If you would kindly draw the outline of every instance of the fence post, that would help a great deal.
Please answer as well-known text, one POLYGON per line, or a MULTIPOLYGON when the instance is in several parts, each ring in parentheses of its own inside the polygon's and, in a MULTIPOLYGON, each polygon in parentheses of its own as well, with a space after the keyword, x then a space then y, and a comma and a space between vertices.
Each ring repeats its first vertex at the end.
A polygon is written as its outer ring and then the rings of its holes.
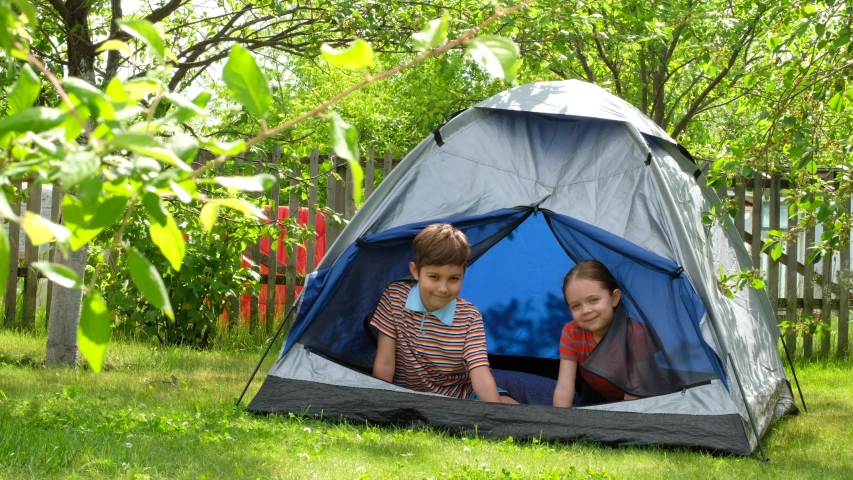
MULTIPOLYGON (((25 243, 25 265, 27 268, 24 291, 24 311, 22 327, 27 330, 33 330, 35 326, 35 320, 37 307, 39 278, 38 271, 31 267, 32 263, 38 261, 39 247, 32 244, 30 239, 26 236, 25 243)), ((27 204, 27 211, 37 216, 41 216, 42 194, 42 184, 38 183, 31 183, 28 185, 29 197, 27 204)))
POLYGON ((366 168, 364 179, 365 184, 364 187, 364 199, 365 201, 369 198, 373 191, 374 187, 374 171, 375 167, 374 163, 375 151, 375 147, 371 147, 367 153, 366 168))
POLYGON ((753 200, 751 224, 751 233, 752 237, 751 252, 754 267, 760 271, 762 266, 762 254, 761 250, 762 244, 761 236, 762 218, 764 178, 762 172, 756 172, 753 177, 753 200))
MULTIPOLYGON (((798 238, 799 234, 795 234, 787 244, 786 283, 786 320, 793 325, 799 322, 797 303, 798 297, 798 284, 797 286, 798 274, 797 270, 798 262, 798 238)), ((786 342, 792 355, 796 354, 798 337, 797 331, 792 329, 788 335, 786 342)), ((798 217, 788 218, 788 226, 789 230, 798 224, 798 217)))
MULTIPOLYGON (((804 259, 803 292, 803 320, 807 316, 814 320, 814 271, 815 267, 814 263, 806 263, 804 259)), ((813 354, 813 335, 807 333, 803 337, 803 358, 810 359, 813 354)), ((808 252, 808 247, 815 242, 815 235, 816 231, 814 226, 810 226, 806 231, 804 239, 804 251, 808 252)), ((807 259, 808 254, 804 255, 807 259)))
MULTIPOLYGON (((9 231, 10 263, 8 272, 0 272, 0 274, 8 274, 8 281, 5 294, 5 326, 11 326, 15 322, 17 301, 18 266, 19 258, 20 232, 20 224, 13 222, 8 222, 9 231)), ((20 202, 15 202, 11 207, 15 215, 19 217, 21 205, 20 202)), ((20 188, 21 184, 20 182, 12 184, 15 188, 20 188)))
POLYGON ((359 186, 355 185, 351 162, 347 161, 345 165, 346 173, 345 180, 345 194, 344 215, 346 220, 351 220, 355 213, 355 205, 354 192, 359 186))
MULTIPOLYGON (((850 318, 849 305, 851 280, 850 275, 850 239, 840 252, 840 269, 838 277, 839 295, 838 334, 836 356, 843 358, 847 353, 849 338, 849 322, 850 318)), ((848 196, 844 201, 844 207, 845 213, 849 215, 851 208, 851 200, 848 196)))
POLYGON ((822 257, 822 268, 821 273, 822 277, 821 292, 821 321, 831 330, 822 337, 819 356, 824 357, 829 355, 831 344, 832 296, 832 255, 822 257))
MULTIPOLYGON (((769 220, 770 218, 769 229, 778 231, 780 227, 780 181, 781 179, 779 173, 773 173, 771 177, 770 189, 769 220)), ((767 288, 774 314, 778 323, 779 272, 779 264, 774 261, 768 262, 767 283, 767 288)))
POLYGON ((313 149, 310 155, 309 174, 310 179, 308 206, 308 224, 309 228, 314 234, 310 236, 307 247, 306 264, 306 274, 313 272, 315 266, 317 225, 316 220, 318 193, 319 150, 313 149))

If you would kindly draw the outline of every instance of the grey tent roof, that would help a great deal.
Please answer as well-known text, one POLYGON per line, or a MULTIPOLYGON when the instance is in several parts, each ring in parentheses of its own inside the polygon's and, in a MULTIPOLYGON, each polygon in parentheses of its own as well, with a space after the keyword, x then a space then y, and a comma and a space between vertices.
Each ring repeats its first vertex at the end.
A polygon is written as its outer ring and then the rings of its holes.
POLYGON ((557 82, 537 82, 519 86, 495 95, 475 105, 474 107, 529 112, 550 115, 557 115, 617 121, 629 123, 643 133, 674 144, 676 143, 666 132, 631 104, 611 94, 597 85, 577 80, 568 80, 557 82))

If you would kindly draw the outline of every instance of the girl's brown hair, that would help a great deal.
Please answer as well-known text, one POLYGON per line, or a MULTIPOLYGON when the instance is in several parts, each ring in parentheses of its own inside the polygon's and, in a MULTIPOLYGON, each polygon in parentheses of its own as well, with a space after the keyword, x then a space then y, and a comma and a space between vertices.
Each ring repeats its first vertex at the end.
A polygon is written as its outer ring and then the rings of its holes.
POLYGON ((599 282, 611 293, 618 288, 618 282, 604 264, 597 260, 584 260, 577 263, 567 274, 564 278, 562 289, 564 296, 568 285, 573 281, 577 279, 589 280, 599 282))
POLYGON ((429 265, 439 266, 446 265, 455 265, 466 266, 470 255, 470 249, 467 238, 464 233, 449 224, 432 224, 427 227, 416 236, 413 243, 414 257, 414 262, 418 270, 424 266, 429 265))

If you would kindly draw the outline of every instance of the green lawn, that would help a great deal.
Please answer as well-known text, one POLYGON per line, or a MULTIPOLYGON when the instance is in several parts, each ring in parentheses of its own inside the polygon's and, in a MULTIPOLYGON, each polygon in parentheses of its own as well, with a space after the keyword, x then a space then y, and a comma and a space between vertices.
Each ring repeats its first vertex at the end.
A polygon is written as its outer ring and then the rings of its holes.
MULTIPOLYGON (((456 437, 425 430, 406 430, 272 416, 262 417, 231 408, 260 354, 258 350, 200 352, 129 343, 114 343, 110 347, 104 373, 43 369, 44 338, 0 331, 0 478, 310 478, 473 478, 477 479, 520 478, 572 479, 581 478, 777 478, 781 479, 848 478, 853 474, 853 372, 850 363, 800 363, 797 368, 811 413, 785 418, 764 441, 772 461, 654 448, 610 448, 581 443, 543 444, 456 437)), ((250 395, 260 386, 256 380, 250 395)))

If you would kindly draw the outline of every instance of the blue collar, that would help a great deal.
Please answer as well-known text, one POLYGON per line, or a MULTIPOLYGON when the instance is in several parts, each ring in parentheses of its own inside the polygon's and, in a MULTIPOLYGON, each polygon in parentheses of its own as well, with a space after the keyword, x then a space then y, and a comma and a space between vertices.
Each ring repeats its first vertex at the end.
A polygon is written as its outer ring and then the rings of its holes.
POLYGON ((425 314, 430 314, 436 317, 443 323, 448 326, 452 325, 455 314, 457 303, 455 298, 446 305, 430 313, 424 305, 420 294, 419 285, 416 283, 411 289, 406 300, 405 308, 417 312, 425 314))

